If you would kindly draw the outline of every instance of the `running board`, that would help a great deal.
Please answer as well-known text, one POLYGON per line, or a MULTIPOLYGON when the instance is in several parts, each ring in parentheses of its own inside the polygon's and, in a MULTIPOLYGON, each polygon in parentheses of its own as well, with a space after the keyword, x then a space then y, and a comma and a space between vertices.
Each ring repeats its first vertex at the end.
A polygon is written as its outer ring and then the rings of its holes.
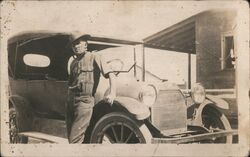
POLYGON ((39 132, 21 132, 17 134, 20 136, 30 137, 32 138, 48 142, 52 143, 63 144, 64 144, 68 143, 68 139, 60 137, 47 134, 39 132))
MULTIPOLYGON (((211 139, 219 137, 221 137, 229 135, 234 135, 238 134, 238 131, 236 130, 230 130, 228 131, 224 131, 209 133, 200 134, 196 135, 192 135, 184 137, 163 138, 153 138, 152 140, 152 144, 161 143, 172 143, 176 144, 193 142, 197 142, 203 140, 211 139)), ((55 136, 39 132, 22 132, 18 134, 21 136, 30 137, 36 139, 41 140, 52 143, 63 144, 68 144, 68 140, 65 138, 55 136)))
POLYGON ((192 135, 183 137, 164 138, 153 138, 152 141, 153 144, 160 143, 171 143, 178 144, 182 143, 197 142, 204 140, 216 138, 230 135, 234 135, 238 134, 238 131, 236 130, 230 130, 228 131, 222 131, 218 132, 206 133, 196 135, 192 135))

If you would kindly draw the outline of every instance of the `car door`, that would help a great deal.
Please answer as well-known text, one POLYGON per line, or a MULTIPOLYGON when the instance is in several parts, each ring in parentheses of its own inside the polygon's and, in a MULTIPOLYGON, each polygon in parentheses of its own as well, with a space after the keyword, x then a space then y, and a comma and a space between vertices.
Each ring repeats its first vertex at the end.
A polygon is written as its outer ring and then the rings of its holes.
POLYGON ((69 57, 73 54, 67 46, 69 42, 69 36, 64 34, 58 34, 52 35, 44 34, 46 35, 28 41, 21 44, 17 47, 15 67, 15 76, 26 81, 26 96, 36 113, 47 116, 55 116, 55 118, 59 116, 61 117, 65 115, 65 106, 67 99, 67 81, 68 77, 67 68, 67 64, 69 57))

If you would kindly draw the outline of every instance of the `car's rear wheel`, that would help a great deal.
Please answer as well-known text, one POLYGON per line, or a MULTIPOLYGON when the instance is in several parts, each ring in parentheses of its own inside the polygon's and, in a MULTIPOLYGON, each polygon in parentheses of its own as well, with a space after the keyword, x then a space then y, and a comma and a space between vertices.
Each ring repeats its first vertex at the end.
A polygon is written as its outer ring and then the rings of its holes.
POLYGON ((20 136, 18 135, 19 131, 18 127, 17 116, 15 109, 13 107, 9 109, 9 131, 10 143, 26 143, 28 142, 28 138, 26 137, 20 136))
POLYGON ((107 114, 100 119, 96 124, 92 132, 91 136, 90 143, 105 143, 109 144, 118 143, 151 143, 152 136, 150 132, 144 123, 136 120, 132 118, 127 114, 118 112, 114 112, 107 114))
MULTIPOLYGON (((231 130, 231 127, 229 122, 224 114, 212 108, 206 108, 202 113, 202 122, 205 128, 206 128, 210 131, 208 132, 217 132, 225 130, 231 130)), ((213 139, 214 140, 207 141, 205 142, 216 143, 232 143, 232 135, 228 135, 228 136, 221 137, 213 139)))

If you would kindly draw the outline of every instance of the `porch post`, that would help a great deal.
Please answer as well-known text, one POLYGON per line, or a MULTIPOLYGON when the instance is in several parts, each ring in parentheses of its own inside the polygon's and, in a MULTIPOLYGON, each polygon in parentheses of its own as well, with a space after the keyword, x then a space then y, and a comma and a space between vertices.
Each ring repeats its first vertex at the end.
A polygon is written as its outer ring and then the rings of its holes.
POLYGON ((133 51, 134 55, 133 53, 134 57, 134 76, 137 80, 137 71, 136 70, 137 66, 136 53, 135 47, 134 46, 133 51))
POLYGON ((145 81, 145 51, 144 42, 142 45, 142 81, 145 81))
POLYGON ((188 89, 191 89, 191 52, 188 52, 188 89))

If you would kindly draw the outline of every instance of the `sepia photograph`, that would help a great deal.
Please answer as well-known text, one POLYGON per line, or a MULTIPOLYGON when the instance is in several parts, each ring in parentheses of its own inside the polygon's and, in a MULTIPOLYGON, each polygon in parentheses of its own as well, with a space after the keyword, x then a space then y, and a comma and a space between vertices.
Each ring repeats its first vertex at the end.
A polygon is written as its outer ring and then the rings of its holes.
POLYGON ((217 1, 211 2, 185 1, 1 1, 1 140, 1 155, 6 156, 248 156, 250 143, 249 132, 249 77, 249 7, 247 2, 241 1, 217 1))

